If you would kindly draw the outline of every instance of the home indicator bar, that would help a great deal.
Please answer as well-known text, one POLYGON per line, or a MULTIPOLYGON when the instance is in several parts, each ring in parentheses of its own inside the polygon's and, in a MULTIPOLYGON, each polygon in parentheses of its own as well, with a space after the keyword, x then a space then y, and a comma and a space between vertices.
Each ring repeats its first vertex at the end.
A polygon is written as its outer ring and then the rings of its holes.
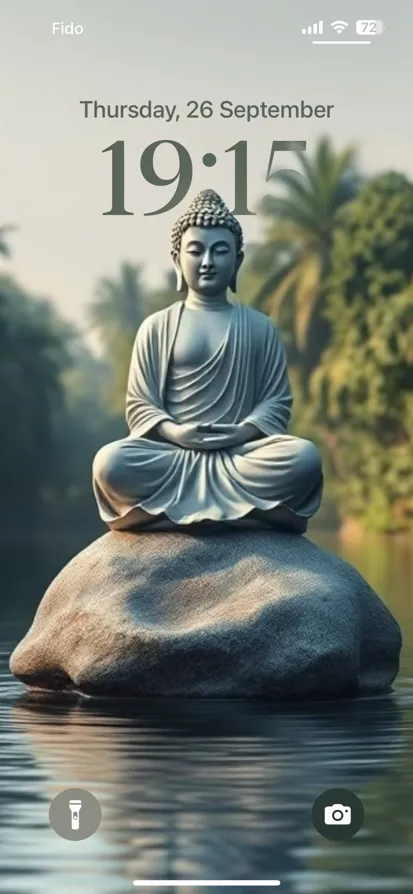
POLYGON ((139 887, 180 887, 178 886, 189 887, 196 886, 215 887, 219 886, 238 887, 249 887, 253 886, 260 887, 269 887, 278 886, 282 883, 278 880, 190 880, 186 879, 182 880, 159 880, 154 879, 150 880, 134 880, 133 885, 139 887))

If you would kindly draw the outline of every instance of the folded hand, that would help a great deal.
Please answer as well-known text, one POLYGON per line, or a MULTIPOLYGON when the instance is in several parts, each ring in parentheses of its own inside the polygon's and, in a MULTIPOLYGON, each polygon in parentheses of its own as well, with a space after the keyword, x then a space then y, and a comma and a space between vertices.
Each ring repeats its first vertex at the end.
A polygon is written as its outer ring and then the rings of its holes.
POLYGON ((222 450, 244 442, 244 436, 239 425, 192 424, 192 422, 187 424, 175 424, 169 434, 169 440, 186 449, 203 450, 222 450))
POLYGON ((204 439, 203 444, 205 445, 203 449, 225 449, 232 446, 240 445, 247 442, 251 437, 250 427, 241 423, 235 424, 212 423, 208 424, 199 424, 198 429, 202 434, 204 439))
POLYGON ((223 450, 233 446, 243 444, 260 434, 255 427, 246 423, 230 424, 212 423, 196 424, 192 423, 180 424, 169 422, 161 424, 161 430, 168 441, 187 449, 202 450, 223 450))

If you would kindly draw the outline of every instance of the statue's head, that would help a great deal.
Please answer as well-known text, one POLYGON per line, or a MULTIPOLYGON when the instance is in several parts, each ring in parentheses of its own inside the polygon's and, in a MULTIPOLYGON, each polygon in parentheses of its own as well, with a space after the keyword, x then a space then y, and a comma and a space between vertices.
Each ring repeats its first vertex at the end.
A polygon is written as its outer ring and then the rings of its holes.
POLYGON ((172 247, 171 252, 177 276, 177 291, 186 291, 187 286, 199 293, 213 296, 229 288, 235 293, 237 275, 243 259, 243 236, 241 226, 219 195, 212 190, 203 190, 195 197, 188 209, 176 222, 172 231, 172 247))

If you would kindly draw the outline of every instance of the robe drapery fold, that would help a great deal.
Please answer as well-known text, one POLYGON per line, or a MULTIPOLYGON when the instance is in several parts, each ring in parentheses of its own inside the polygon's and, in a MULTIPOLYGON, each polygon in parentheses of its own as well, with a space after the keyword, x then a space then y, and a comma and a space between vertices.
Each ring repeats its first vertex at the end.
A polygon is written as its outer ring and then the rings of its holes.
POLYGON ((311 517, 320 506, 323 483, 320 454, 314 444, 286 433, 293 403, 283 343, 277 329, 264 314, 235 302, 225 338, 206 361, 182 368, 173 364, 173 349, 184 305, 181 301, 145 319, 138 331, 133 349, 127 388, 126 417, 130 433, 128 437, 103 447, 94 459, 93 486, 101 517, 111 527, 126 527, 139 510, 153 516, 166 516, 178 525, 209 520, 228 521, 246 516, 255 509, 265 513, 283 505, 303 519, 311 517), (166 418, 181 423, 230 423, 251 422, 262 436, 248 443, 223 450, 193 450, 160 440, 152 430, 166 418))
POLYGON ((183 302, 176 302, 170 307, 147 318, 138 330, 133 350, 127 389, 126 416, 130 433, 141 438, 163 419, 173 419, 178 422, 191 421, 236 423, 246 421, 251 422, 266 436, 286 431, 291 412, 292 400, 284 347, 278 332, 269 319, 259 312, 235 303, 226 338, 211 360, 219 360, 214 369, 203 368, 204 377, 210 372, 210 379, 201 390, 196 381, 189 383, 192 393, 186 397, 174 418, 169 411, 166 390, 169 363, 183 308, 183 302))

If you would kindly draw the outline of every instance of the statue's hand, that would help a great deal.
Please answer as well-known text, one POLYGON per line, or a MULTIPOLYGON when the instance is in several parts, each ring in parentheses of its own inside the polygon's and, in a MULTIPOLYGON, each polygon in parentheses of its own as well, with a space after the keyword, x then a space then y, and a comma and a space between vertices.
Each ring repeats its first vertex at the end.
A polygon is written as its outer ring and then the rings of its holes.
POLYGON ((216 449, 215 445, 209 444, 206 440, 201 430, 202 426, 192 423, 181 424, 175 423, 168 423, 168 440, 186 449, 216 449))
POLYGON ((186 449, 203 450, 221 450, 245 443, 259 436, 258 430, 252 425, 244 423, 234 424, 205 423, 197 424, 192 423, 180 424, 170 420, 165 420, 158 425, 157 430, 161 437, 170 442, 186 449))
POLYGON ((259 432, 253 424, 245 423, 231 424, 212 423, 208 424, 199 424, 198 429, 205 434, 205 438, 204 443, 209 445, 215 449, 222 449, 243 444, 259 436, 259 432))

